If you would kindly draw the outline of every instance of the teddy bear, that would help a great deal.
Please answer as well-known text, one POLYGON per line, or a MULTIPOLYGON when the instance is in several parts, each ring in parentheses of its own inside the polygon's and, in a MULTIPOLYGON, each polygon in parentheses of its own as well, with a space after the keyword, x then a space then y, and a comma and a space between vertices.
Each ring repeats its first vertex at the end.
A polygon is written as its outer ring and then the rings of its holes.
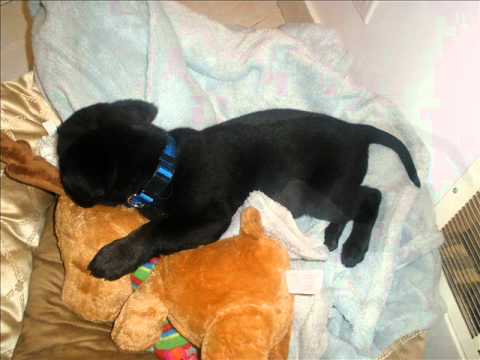
POLYGON ((115 321, 111 336, 120 349, 128 351, 143 351, 157 341, 167 318, 180 333, 201 350, 202 359, 287 359, 293 313, 293 298, 287 288, 285 273, 290 267, 288 252, 281 243, 267 236, 262 226, 260 213, 255 208, 247 208, 242 213, 240 234, 212 244, 162 257, 148 278, 136 291, 132 290, 130 276, 125 276, 115 281, 94 278, 87 269, 89 262, 104 245, 124 236, 147 221, 136 210, 124 207, 105 207, 81 208, 74 204, 64 192, 57 168, 42 158, 34 155, 26 142, 16 141, 1 133, 1 161, 6 164, 5 172, 9 176, 21 182, 44 189, 59 195, 55 216, 56 233, 65 271, 62 299, 74 312, 90 321, 115 321))

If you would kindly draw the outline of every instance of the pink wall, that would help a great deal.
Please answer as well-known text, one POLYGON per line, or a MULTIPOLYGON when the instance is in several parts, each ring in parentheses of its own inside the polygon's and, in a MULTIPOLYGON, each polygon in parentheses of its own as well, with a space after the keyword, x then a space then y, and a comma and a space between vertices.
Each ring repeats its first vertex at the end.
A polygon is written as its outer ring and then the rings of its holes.
POLYGON ((368 25, 364 24, 350 1, 306 1, 315 20, 335 28, 354 58, 353 78, 371 90, 388 97, 398 105, 406 117, 415 127, 428 147, 432 157, 430 180, 435 200, 439 200, 474 161, 480 158, 480 24, 480 2, 468 1, 380 1, 368 25))

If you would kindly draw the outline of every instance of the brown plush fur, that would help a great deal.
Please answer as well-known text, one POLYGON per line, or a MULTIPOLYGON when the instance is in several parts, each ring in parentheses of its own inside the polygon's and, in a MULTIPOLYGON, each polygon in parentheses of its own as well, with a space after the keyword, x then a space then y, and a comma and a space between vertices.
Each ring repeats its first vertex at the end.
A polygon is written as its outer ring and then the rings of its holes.
POLYGON ((91 321, 108 320, 115 320, 124 302, 132 293, 131 279, 127 275, 115 281, 107 281, 93 277, 87 270, 88 264, 98 251, 107 244, 123 236, 147 221, 139 213, 131 209, 123 208, 112 208, 101 206, 86 209, 77 206, 66 196, 61 196, 57 204, 55 229, 61 254, 65 269, 65 279, 62 294, 62 299, 74 312, 91 321))
POLYGON ((128 275, 111 282, 94 278, 87 272, 87 265, 100 248, 118 238, 122 237, 147 221, 138 212, 121 207, 115 208, 99 206, 88 209, 77 207, 64 193, 57 169, 41 158, 33 156, 28 144, 11 140, 8 136, 1 134, 1 161, 7 165, 5 173, 17 180, 61 195, 56 208, 56 232, 65 268, 65 279, 62 296, 64 301, 74 311, 88 320, 99 321, 117 319, 111 336, 121 349, 141 352, 157 341, 161 331, 161 323, 167 317, 178 330, 194 344, 202 348, 202 360, 217 359, 287 359, 293 310, 293 299, 287 289, 284 273, 289 267, 288 253, 278 242, 267 237, 262 228, 260 216, 257 210, 249 208, 242 215, 241 234, 236 237, 162 258, 157 268, 143 286, 132 294, 131 284, 128 275))
POLYGON ((0 135, 0 160, 7 165, 5 170, 7 174, 14 179, 27 184, 58 194, 64 193, 58 170, 44 159, 33 154, 28 143, 21 140, 15 142, 3 132, 0 135))

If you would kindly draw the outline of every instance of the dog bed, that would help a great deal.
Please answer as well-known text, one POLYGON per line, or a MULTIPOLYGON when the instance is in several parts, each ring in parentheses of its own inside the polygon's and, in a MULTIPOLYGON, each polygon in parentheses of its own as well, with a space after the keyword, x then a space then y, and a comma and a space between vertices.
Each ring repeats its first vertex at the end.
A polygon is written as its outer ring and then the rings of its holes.
MULTIPOLYGON (((155 73, 161 66, 151 69, 151 77, 165 80, 164 89, 139 82, 130 86, 120 76, 116 85, 117 92, 104 91, 106 86, 91 81, 91 73, 79 63, 79 57, 62 49, 60 57, 52 39, 60 40, 50 31, 48 19, 57 19, 56 15, 43 18, 42 11, 65 11, 65 22, 72 13, 69 5, 38 7, 35 26, 37 69, 43 91, 62 118, 80 107, 96 101, 128 97, 139 97, 158 102, 162 99, 160 109, 165 121, 158 124, 168 127, 188 125, 199 128, 243 113, 270 107, 292 107, 328 113, 350 121, 370 123, 390 131, 405 141, 412 151, 420 174, 425 176, 428 163, 423 147, 393 106, 372 94, 351 84, 347 78, 348 61, 335 36, 331 31, 314 26, 300 26, 256 32, 243 29, 231 29, 209 21, 175 4, 168 3, 156 9, 149 21, 159 21, 178 43, 169 41, 168 59, 147 58, 151 64, 166 64, 167 74, 155 73), (216 58, 200 46, 199 34, 208 34, 212 51, 222 46, 222 55, 236 53, 235 59, 216 58), (78 75, 77 70, 83 73, 82 94, 72 93, 66 86, 73 75, 78 75), (59 83, 51 73, 55 68, 63 80, 59 83), (73 73, 67 64, 72 61, 78 66, 73 73), (242 92, 242 88, 250 91, 253 83, 256 90, 251 94, 242 92), (64 64, 52 63, 53 59, 64 59, 64 64), (232 99, 243 99, 238 103, 228 103, 232 99), (175 96, 173 103, 167 96, 175 96), (279 35, 283 42, 276 42, 279 35)), ((326 283, 331 290, 333 302, 328 330, 330 344, 326 356, 355 358, 380 356, 398 337, 428 327, 440 312, 436 289, 439 265, 436 249, 441 240, 430 217, 431 204, 425 191, 415 194, 408 190, 401 167, 396 158, 383 149, 372 147, 370 163, 383 165, 369 172, 366 181, 384 191, 400 190, 399 195, 392 191, 385 201, 383 219, 376 235, 368 259, 354 270, 347 270, 340 266, 337 252, 332 253, 326 267, 326 283), (394 222, 388 210, 399 205, 403 200, 394 222), (399 178, 385 185, 386 174, 396 174, 399 178)), ((38 330, 38 320, 27 311, 25 334, 17 352, 19 357, 25 350, 30 356, 44 353, 65 354, 73 337, 56 347, 48 335, 40 349, 31 341, 24 345, 30 328, 38 330)), ((105 9, 114 20, 131 19, 149 14, 149 8, 130 8, 117 4, 117 9, 105 9)), ((322 238, 322 224, 310 219, 300 219, 303 229, 322 238)), ((99 69, 109 61, 100 57, 99 69)), ((64 32, 71 40, 73 32, 64 32)), ((154 35, 158 41, 164 33, 154 35)), ((74 12, 89 10, 85 7, 74 12)))

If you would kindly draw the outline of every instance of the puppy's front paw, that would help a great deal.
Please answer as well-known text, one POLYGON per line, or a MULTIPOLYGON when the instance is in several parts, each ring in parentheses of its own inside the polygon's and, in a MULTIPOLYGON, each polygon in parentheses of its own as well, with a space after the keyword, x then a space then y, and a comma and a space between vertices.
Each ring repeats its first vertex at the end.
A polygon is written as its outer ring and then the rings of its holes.
POLYGON ((132 246, 130 239, 128 237, 123 239, 117 240, 105 246, 100 250, 89 264, 88 269, 92 274, 93 276, 111 281, 116 280, 125 275, 135 271, 141 264, 142 266, 141 254, 138 246, 132 246))

